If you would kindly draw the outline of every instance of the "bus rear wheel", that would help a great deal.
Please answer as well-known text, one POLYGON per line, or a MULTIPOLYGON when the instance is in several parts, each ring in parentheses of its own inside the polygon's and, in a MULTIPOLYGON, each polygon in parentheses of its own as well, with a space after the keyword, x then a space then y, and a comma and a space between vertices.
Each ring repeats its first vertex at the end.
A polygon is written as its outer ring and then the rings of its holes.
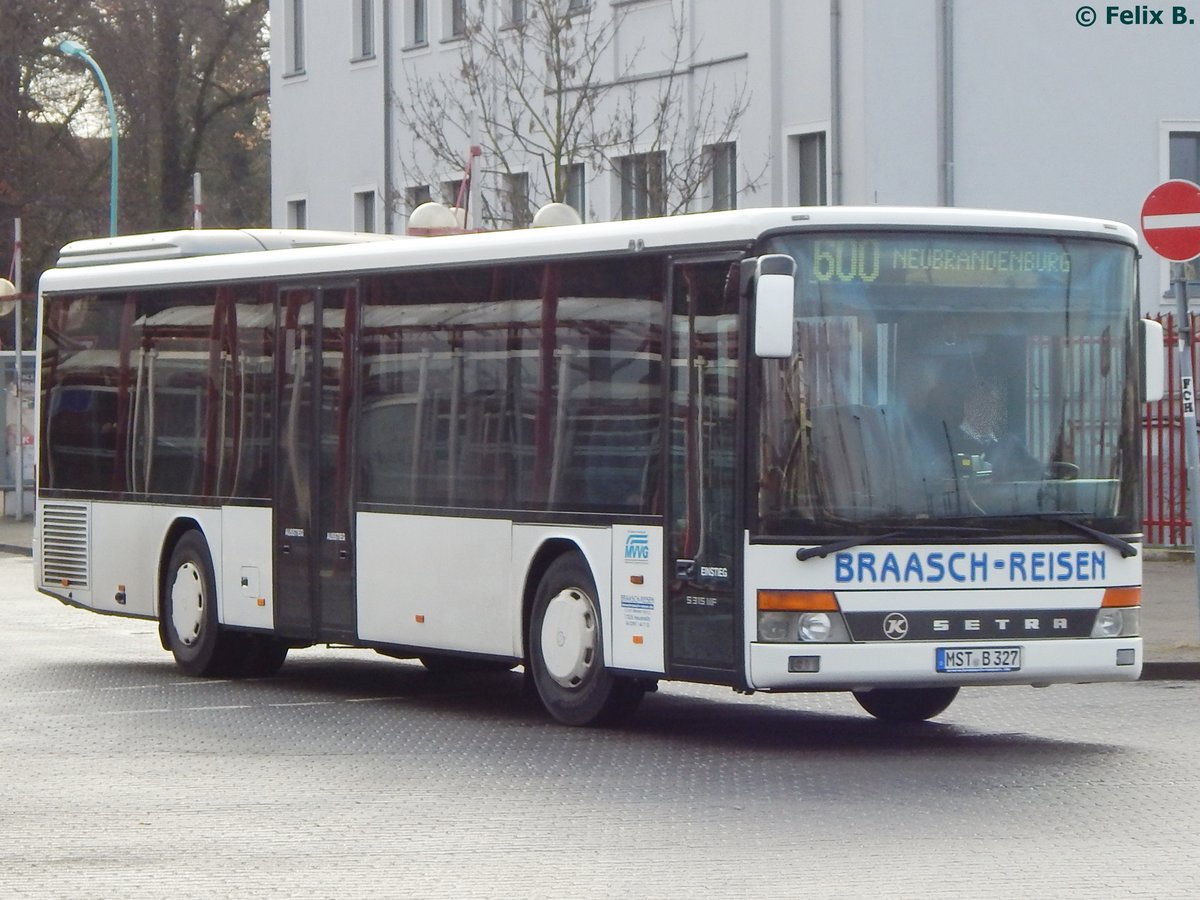
POLYGON ((269 677, 277 674, 285 662, 290 646, 284 641, 271 635, 246 633, 239 636, 241 640, 236 660, 236 674, 251 678, 269 677))
POLYGON ((204 537, 195 529, 183 534, 173 549, 165 576, 162 613, 166 627, 167 644, 180 668, 189 675, 204 677, 229 674, 233 666, 236 642, 233 635, 222 633, 217 620, 215 579, 210 554, 204 537))
POLYGON ((594 580, 583 558, 574 552, 557 558, 548 568, 538 587, 531 612, 527 640, 530 676, 543 706, 560 723, 577 726, 617 724, 628 719, 636 709, 645 691, 645 685, 640 682, 616 677, 604 665, 601 620, 594 580))
POLYGON ((955 686, 936 688, 889 688, 853 692, 855 698, 862 708, 879 720, 892 724, 915 723, 933 718, 948 708, 959 693, 959 688, 955 686))

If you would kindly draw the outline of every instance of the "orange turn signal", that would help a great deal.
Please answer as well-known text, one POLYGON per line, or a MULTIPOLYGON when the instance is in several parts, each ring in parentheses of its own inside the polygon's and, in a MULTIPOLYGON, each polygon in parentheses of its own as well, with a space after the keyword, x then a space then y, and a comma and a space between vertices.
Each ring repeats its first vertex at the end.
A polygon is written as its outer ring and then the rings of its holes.
POLYGON ((841 612, 835 594, 831 591, 776 590, 758 590, 757 595, 757 608, 761 611, 837 612, 841 612))
POLYGON ((1142 587, 1126 586, 1128 587, 1110 587, 1105 590, 1102 607, 1130 607, 1141 606, 1142 587))

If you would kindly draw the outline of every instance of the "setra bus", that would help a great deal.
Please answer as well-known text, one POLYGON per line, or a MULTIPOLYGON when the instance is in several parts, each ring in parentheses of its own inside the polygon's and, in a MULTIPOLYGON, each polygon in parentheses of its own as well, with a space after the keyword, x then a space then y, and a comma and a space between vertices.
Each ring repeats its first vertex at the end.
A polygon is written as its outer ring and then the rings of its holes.
POLYGON ((162 644, 192 676, 272 675, 291 649, 325 642, 421 660, 434 673, 522 666, 551 717, 571 725, 620 721, 661 678, 726 685, 740 692, 847 691, 883 721, 922 721, 943 711, 963 686, 1134 680, 1140 676, 1140 403, 1162 393, 1162 333, 1138 318, 1135 233, 1109 221, 992 211, 828 207, 748 210, 482 234, 387 238, 284 231, 199 231, 74 242, 41 280, 36 576, 38 590, 81 608, 157 621, 162 644))

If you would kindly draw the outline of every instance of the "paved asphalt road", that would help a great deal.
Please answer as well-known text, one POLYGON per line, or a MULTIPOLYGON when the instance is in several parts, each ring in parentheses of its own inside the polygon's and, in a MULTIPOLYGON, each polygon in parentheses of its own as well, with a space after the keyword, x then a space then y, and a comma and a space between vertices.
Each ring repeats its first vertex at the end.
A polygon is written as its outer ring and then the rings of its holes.
POLYGON ((720 688, 670 685, 648 699, 632 726, 622 730, 578 730, 554 725, 522 694, 519 674, 459 683, 434 680, 421 667, 358 651, 311 650, 294 654, 277 679, 251 682, 193 680, 180 675, 157 643, 152 623, 99 617, 32 593, 29 558, 0 557, 0 897, 866 897, 1193 897, 1200 868, 1200 684, 1193 681, 967 691, 935 724, 895 729, 880 726, 844 695, 740 697, 720 688))

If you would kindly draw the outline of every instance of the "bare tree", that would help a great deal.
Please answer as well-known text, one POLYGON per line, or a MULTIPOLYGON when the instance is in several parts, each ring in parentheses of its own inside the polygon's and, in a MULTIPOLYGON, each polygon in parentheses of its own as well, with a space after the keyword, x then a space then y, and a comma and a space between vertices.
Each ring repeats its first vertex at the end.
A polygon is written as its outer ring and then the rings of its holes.
POLYGON ((122 230, 146 230, 183 227, 190 221, 192 172, 202 171, 208 179, 206 194, 213 201, 210 222, 231 225, 247 224, 229 214, 250 195, 257 196, 249 222, 263 221, 267 214, 268 178, 265 161, 265 119, 269 80, 265 24, 268 0, 112 0, 93 4, 93 17, 80 35, 103 63, 124 118, 128 165, 123 164, 122 181, 129 187, 130 202, 122 217, 122 230), (264 160, 257 168, 241 166, 247 141, 264 160))
POLYGON ((480 0, 466 16, 458 65, 451 74, 421 75, 416 64, 407 64, 403 92, 394 98, 398 120, 412 140, 402 152, 401 167, 409 183, 431 184, 464 166, 470 146, 480 145, 491 182, 482 195, 484 221, 522 221, 528 213, 514 206, 566 200, 571 169, 582 163, 593 171, 612 166, 620 175, 623 157, 646 151, 661 153, 662 166, 652 177, 656 211, 677 212, 691 207, 713 173, 711 155, 696 141, 702 138, 712 143, 728 141, 749 104, 746 86, 736 87, 726 105, 705 68, 696 90, 696 66, 686 42, 686 24, 678 2, 671 3, 672 24, 661 66, 649 75, 632 73, 646 48, 643 40, 623 56, 623 73, 614 79, 614 43, 627 12, 624 6, 564 4, 561 0, 527 0, 523 3, 501 4, 480 0), (515 188, 528 171, 534 173, 524 197, 515 188))
POLYGON ((110 166, 108 124, 95 78, 76 60, 63 57, 57 44, 68 37, 80 40, 103 68, 114 94, 120 140, 120 228, 124 232, 182 227, 189 222, 191 172, 205 172, 209 213, 205 224, 257 224, 269 219, 266 102, 269 83, 266 49, 266 0, 5 0, 0 3, 0 226, 0 261, 8 262, 13 217, 22 217, 27 287, 53 261, 58 248, 68 241, 107 232, 110 166))
POLYGON ((58 246, 79 235, 101 233, 107 222, 108 143, 77 138, 70 125, 79 118, 85 107, 87 72, 78 80, 62 77, 64 59, 47 39, 67 24, 76 25, 83 20, 88 4, 82 0, 8 0, 0 5, 0 140, 0 262, 4 263, 0 276, 7 276, 13 237, 12 220, 22 217, 25 270, 31 287, 35 273, 49 265, 58 246))
MULTIPOLYGON (((720 165, 737 165, 736 156, 728 156, 739 124, 750 104, 750 94, 746 80, 736 81, 723 91, 714 80, 715 65, 699 65, 686 44, 688 30, 683 7, 672 2, 672 26, 662 70, 649 76, 622 79, 623 101, 614 109, 609 127, 610 142, 604 148, 605 160, 629 189, 629 179, 637 179, 644 190, 647 211, 671 215, 694 209, 711 185, 720 165)), ((750 177, 743 167, 740 179, 729 179, 729 190, 754 190, 768 168, 765 161, 750 177)), ((710 203, 730 204, 733 198, 708 197, 710 203)))
MULTIPOLYGON (((532 159, 538 176, 529 186, 530 199, 562 201, 566 197, 568 169, 577 163, 600 163, 607 135, 597 129, 598 107, 614 85, 602 83, 598 75, 620 19, 602 23, 591 8, 569 13, 560 0, 530 0, 515 9, 524 9, 520 19, 500 19, 497 4, 481 0, 466 18, 460 61, 452 75, 422 76, 410 72, 405 78, 406 92, 395 99, 399 121, 413 138, 401 165, 411 179, 433 184, 441 174, 462 168, 471 145, 480 145, 493 174, 510 177, 524 172, 532 159)), ((501 219, 504 202, 493 191, 483 194, 485 219, 501 219)))

